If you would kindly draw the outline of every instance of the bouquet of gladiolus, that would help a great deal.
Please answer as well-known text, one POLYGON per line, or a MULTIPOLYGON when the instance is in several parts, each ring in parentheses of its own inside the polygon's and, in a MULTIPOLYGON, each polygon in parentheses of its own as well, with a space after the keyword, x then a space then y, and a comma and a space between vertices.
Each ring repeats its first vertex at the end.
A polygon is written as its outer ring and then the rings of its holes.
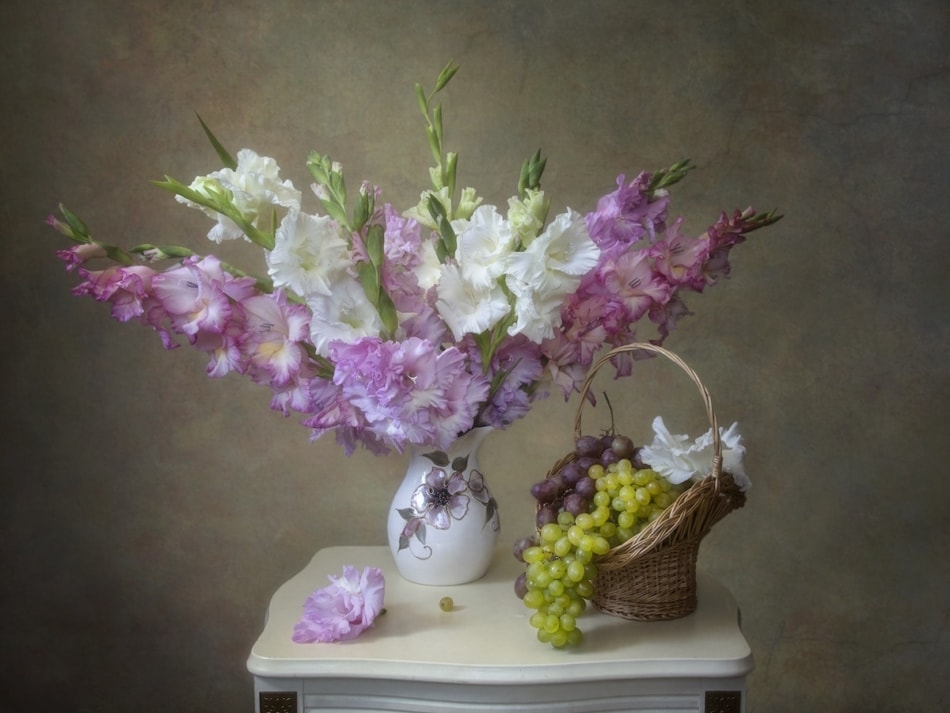
MULTIPOLYGON (((444 447, 465 431, 484 424, 502 428, 524 415, 554 384, 569 398, 600 348, 634 341, 639 322, 653 323, 659 344, 688 311, 683 294, 700 292, 729 273, 728 252, 751 231, 777 221, 778 215, 749 210, 724 213, 698 238, 681 234, 682 218, 668 223, 669 189, 691 170, 689 160, 627 180, 623 174, 587 215, 569 209, 549 220, 549 199, 539 185, 545 162, 539 151, 524 162, 515 194, 504 208, 484 203, 473 188, 456 189, 457 154, 445 151, 441 104, 434 101, 458 69, 452 63, 442 70, 432 91, 415 86, 435 167, 417 205, 403 212, 382 201, 380 188, 364 181, 350 206, 341 166, 325 155, 310 153, 307 163, 320 212, 305 211, 300 190, 280 177, 277 162, 245 148, 232 157, 202 120, 201 124, 225 167, 185 185, 171 178, 155 182, 187 206, 201 210, 216 222, 207 236, 215 243, 241 238, 261 246, 267 274, 255 275, 179 246, 140 245, 128 251, 95 239, 81 219, 65 208, 49 222, 77 244, 59 254, 83 279, 73 292, 111 304, 113 317, 154 327, 168 349, 183 340, 209 356, 208 375, 242 374, 273 389, 272 409, 300 413, 315 438, 332 430, 349 455, 360 443, 378 454, 417 443, 444 447), (106 258, 112 264, 98 271, 85 266, 93 258, 106 258), (175 263, 163 271, 153 266, 164 259, 175 263)), ((630 360, 617 359, 617 376, 629 374, 630 360)))

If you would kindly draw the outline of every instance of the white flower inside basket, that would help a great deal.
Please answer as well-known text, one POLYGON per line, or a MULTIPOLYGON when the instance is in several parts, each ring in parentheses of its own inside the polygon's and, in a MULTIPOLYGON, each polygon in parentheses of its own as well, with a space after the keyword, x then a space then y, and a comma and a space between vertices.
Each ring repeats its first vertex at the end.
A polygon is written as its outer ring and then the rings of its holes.
MULTIPOLYGON (((713 438, 711 429, 691 443, 688 436, 684 434, 675 435, 669 432, 661 416, 653 420, 654 440, 649 446, 642 447, 641 460, 649 465, 657 472, 675 484, 682 483, 690 479, 702 479, 711 471, 713 456, 713 438)), ((746 450, 741 441, 737 423, 733 423, 727 430, 719 429, 722 449, 722 470, 731 474, 737 486, 745 493, 750 487, 751 483, 744 470, 743 461, 746 450)))

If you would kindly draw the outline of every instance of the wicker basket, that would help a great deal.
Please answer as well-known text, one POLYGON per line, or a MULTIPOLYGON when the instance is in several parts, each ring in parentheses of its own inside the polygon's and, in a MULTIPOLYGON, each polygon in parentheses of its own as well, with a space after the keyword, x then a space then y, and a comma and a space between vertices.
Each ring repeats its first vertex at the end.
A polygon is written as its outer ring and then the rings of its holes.
MULTIPOLYGON (((597 558, 598 574, 593 583, 595 591, 592 602, 601 611, 621 618, 648 621, 676 619, 692 613, 697 607, 696 580, 696 563, 701 540, 720 519, 745 504, 745 495, 736 485, 731 475, 723 472, 719 428, 709 393, 695 372, 679 357, 666 349, 647 343, 630 343, 613 349, 604 355, 592 366, 582 387, 574 425, 576 439, 581 436, 581 415, 593 380, 599 369, 613 357, 624 352, 645 351, 662 355, 680 367, 698 387, 712 428, 714 456, 710 473, 679 495, 670 506, 636 535, 597 558)), ((558 461, 549 472, 549 477, 577 457, 570 453, 558 461)))

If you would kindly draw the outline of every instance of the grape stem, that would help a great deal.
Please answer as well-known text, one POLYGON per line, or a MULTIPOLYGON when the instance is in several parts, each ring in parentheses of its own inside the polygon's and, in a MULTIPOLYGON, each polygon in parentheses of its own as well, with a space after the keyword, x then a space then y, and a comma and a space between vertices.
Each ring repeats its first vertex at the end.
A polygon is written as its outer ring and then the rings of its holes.
POLYGON ((614 413, 613 408, 608 395, 606 391, 602 393, 607 406, 610 417, 610 425, 609 429, 604 431, 604 435, 615 435, 615 424, 614 413))

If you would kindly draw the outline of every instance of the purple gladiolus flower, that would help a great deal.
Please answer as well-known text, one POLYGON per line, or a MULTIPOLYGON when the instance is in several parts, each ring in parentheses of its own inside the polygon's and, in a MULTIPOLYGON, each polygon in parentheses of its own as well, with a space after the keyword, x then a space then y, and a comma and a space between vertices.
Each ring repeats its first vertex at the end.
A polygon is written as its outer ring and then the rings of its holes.
POLYGON ((595 243, 606 253, 615 254, 630 247, 645 237, 652 243, 657 233, 663 231, 669 199, 665 196, 651 200, 648 190, 651 174, 643 172, 627 185, 623 174, 617 177, 617 190, 599 199, 597 210, 586 216, 588 231, 595 243))
POLYGON ((361 574, 354 566, 344 565, 342 576, 329 575, 330 585, 315 591, 305 601, 303 614, 294 628, 292 639, 297 643, 329 643, 353 639, 372 626, 383 608, 385 581, 382 573, 377 567, 365 567, 361 574))
MULTIPOLYGON (((354 419, 349 423, 336 423, 371 432, 380 441, 400 449, 403 443, 432 443, 443 448, 473 424, 477 405, 487 396, 488 386, 485 376, 470 369, 468 357, 457 348, 443 349, 425 340, 411 337, 400 342, 384 341, 377 338, 364 338, 352 344, 335 341, 330 344, 330 356, 335 365, 333 381, 340 388, 336 397, 341 403, 324 412, 354 419)), ((331 427, 332 421, 321 419, 323 423, 313 422, 318 427, 331 427)))

